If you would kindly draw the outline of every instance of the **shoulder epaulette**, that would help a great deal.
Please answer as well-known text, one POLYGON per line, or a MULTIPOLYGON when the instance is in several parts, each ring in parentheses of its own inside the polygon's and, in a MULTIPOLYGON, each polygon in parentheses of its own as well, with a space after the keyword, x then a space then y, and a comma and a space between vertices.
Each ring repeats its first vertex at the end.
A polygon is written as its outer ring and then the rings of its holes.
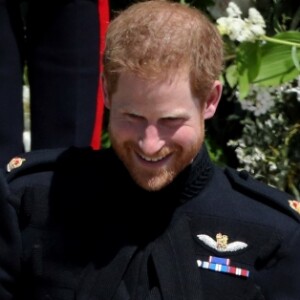
POLYGON ((251 176, 248 172, 244 171, 237 171, 231 168, 226 168, 224 172, 230 181, 232 185, 235 189, 252 197, 257 201, 259 201, 280 211, 292 217, 298 222, 300 222, 300 202, 287 193, 284 192, 276 188, 259 181, 251 176))
POLYGON ((46 171, 51 169, 54 163, 57 159, 67 148, 59 148, 55 149, 49 149, 37 150, 20 154, 20 155, 14 157, 10 160, 6 166, 6 177, 8 182, 9 182, 21 176, 38 172, 46 171))

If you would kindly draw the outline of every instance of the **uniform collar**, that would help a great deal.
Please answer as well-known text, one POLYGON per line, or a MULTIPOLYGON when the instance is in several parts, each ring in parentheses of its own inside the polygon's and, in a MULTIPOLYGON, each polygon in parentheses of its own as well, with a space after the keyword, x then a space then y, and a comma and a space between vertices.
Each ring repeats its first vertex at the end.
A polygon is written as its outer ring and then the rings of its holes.
POLYGON ((194 197, 198 194, 203 190, 210 180, 212 176, 214 168, 212 163, 209 157, 209 155, 205 146, 204 145, 195 158, 191 165, 187 167, 179 177, 178 179, 183 181, 183 189, 181 195, 181 202, 185 202, 190 199, 194 197))
POLYGON ((185 202, 199 194, 203 190, 210 180, 213 174, 214 166, 210 159, 206 147, 203 145, 201 149, 194 159, 192 163, 183 170, 175 179, 171 184, 159 191, 155 192, 150 192, 146 191, 135 184, 124 167, 122 168, 124 172, 119 173, 123 179, 121 179, 130 191, 145 200, 142 202, 146 203, 148 198, 153 205, 156 201, 161 204, 161 199, 165 199, 163 203, 171 202, 177 206, 185 202))

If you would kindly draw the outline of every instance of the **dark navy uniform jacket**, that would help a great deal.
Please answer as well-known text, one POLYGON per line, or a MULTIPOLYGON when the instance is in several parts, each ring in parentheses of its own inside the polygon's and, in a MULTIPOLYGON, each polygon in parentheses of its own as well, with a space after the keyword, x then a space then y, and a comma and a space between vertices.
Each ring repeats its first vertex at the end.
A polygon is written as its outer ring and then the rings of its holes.
POLYGON ((0 300, 35 300, 185 300, 257 300, 300 300, 300 218, 298 204, 291 196, 257 181, 245 173, 232 170, 228 168, 222 169, 212 164, 204 148, 192 164, 178 176, 172 184, 157 192, 146 192, 133 182, 123 165, 111 149, 99 150, 70 148, 54 150, 41 150, 25 154, 11 161, 7 171, 2 169, 0 184, 0 300))

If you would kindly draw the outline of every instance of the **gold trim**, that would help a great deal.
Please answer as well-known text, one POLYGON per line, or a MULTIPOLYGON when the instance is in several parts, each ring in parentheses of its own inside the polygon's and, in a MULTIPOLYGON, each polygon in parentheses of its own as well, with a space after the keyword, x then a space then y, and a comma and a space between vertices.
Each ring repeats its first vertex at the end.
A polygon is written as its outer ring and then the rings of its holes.
POLYGON ((18 168, 22 166, 23 162, 27 161, 25 160, 27 159, 19 157, 15 157, 10 160, 10 161, 7 165, 7 172, 11 172, 14 169, 18 168))

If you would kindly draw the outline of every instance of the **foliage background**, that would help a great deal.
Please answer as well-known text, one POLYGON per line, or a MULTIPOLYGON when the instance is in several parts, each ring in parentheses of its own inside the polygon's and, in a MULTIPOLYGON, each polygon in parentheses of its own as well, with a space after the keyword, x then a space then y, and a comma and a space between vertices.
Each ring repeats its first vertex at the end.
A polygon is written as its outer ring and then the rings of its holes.
MULTIPOLYGON (((300 73, 299 61, 300 53, 299 46, 291 47, 259 40, 251 43, 237 43, 224 36, 226 51, 225 68, 223 76, 224 92, 216 116, 207 122, 207 146, 214 161, 221 166, 226 165, 239 169, 246 169, 255 177, 271 185, 288 192, 300 200, 300 73), (263 78, 262 85, 257 78, 263 78), (278 74, 274 75, 277 66, 278 74)), ((236 4, 240 5, 245 15, 249 6, 254 7, 261 13, 266 23, 266 36, 271 37, 278 37, 284 41, 300 42, 299 30, 300 22, 300 4, 294 1, 265 0, 255 1, 241 1, 235 0, 236 4)), ((193 5, 206 12, 208 16, 214 20, 226 14, 225 8, 229 1, 223 0, 214 0, 198 1, 180 1, 189 5, 193 5)))

